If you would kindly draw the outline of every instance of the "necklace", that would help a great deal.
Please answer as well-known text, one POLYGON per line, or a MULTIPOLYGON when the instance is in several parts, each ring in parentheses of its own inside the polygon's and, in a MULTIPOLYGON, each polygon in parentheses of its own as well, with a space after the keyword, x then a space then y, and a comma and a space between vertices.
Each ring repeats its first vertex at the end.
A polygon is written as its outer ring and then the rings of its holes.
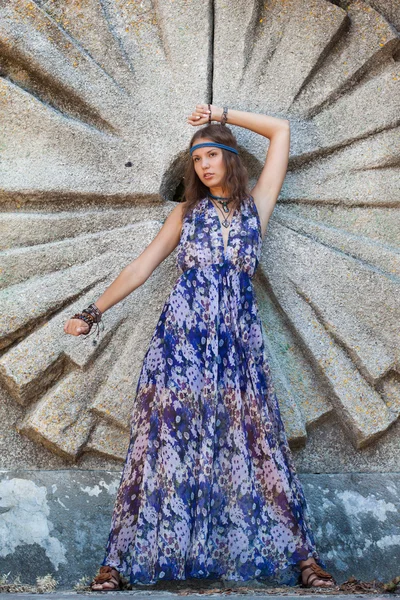
POLYGON ((222 206, 225 213, 229 213, 229 209, 227 205, 228 205, 231 200, 230 198, 215 196, 209 192, 209 196, 214 199, 222 206))
MULTIPOLYGON (((230 226, 231 222, 232 221, 229 221, 227 217, 231 214, 232 210, 227 207, 227 202, 226 202, 223 210, 226 212, 228 212, 228 215, 224 215, 220 206, 216 205, 214 205, 217 209, 221 211, 224 218, 222 222, 222 225, 227 228, 228 227, 230 226)), ((213 199, 215 197, 210 194, 210 195, 213 199)), ((219 200, 218 203, 220 203, 222 204, 219 200)))

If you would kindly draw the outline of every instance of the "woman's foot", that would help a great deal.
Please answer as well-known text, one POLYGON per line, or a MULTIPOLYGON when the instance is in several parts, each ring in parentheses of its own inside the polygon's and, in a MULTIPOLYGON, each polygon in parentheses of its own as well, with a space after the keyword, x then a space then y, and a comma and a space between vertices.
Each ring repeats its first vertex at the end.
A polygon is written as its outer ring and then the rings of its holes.
POLYGON ((299 565, 301 570, 301 578, 303 587, 335 587, 336 583, 333 577, 327 572, 322 569, 316 562, 314 558, 310 558, 304 561, 299 561, 299 565))
POLYGON ((93 580, 90 584, 91 591, 104 591, 121 590, 121 581, 119 573, 115 568, 105 565, 100 567, 99 574, 95 576, 93 580))

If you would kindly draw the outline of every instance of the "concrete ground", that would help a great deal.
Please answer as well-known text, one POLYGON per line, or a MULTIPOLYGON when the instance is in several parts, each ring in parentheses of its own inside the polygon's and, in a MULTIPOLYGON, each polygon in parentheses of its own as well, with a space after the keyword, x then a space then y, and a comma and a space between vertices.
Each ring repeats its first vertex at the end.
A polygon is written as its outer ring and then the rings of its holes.
MULTIPOLYGON (((322 600, 326 599, 333 594, 318 592, 313 592, 312 594, 282 593, 269 593, 253 592, 249 594, 234 594, 236 600, 251 600, 262 597, 265 600, 275 598, 285 598, 285 600, 295 600, 301 595, 304 600, 312 600, 316 595, 322 600)), ((165 591, 161 592, 137 590, 126 590, 122 591, 105 592, 114 596, 129 595, 138 598, 147 598, 151 596, 153 600, 179 600, 183 594, 179 594, 165 591)), ((41 600, 70 600, 72 599, 77 600, 85 598, 97 598, 104 597, 104 592, 97 593, 93 592, 79 592, 72 591, 65 591, 40 594, 41 600)), ((335 600, 356 600, 363 596, 368 598, 368 600, 389 600, 390 597, 398 597, 398 594, 379 594, 369 593, 347 594, 340 594, 334 593, 335 600)), ((24 593, 0 593, 0 600, 37 600, 38 594, 24 593)), ((226 593, 210 594, 193 593, 186 596, 186 600, 198 600, 200 596, 205 600, 215 600, 215 596, 227 596, 233 594, 224 592, 226 593)))
MULTIPOLYGON (((398 594, 379 594, 369 593, 345 594, 314 592, 312 594, 296 593, 279 593, 253 592, 249 594, 234 594, 235 600, 251 600, 262 597, 265 600, 273 598, 285 598, 285 600, 295 600, 300 596, 305 600, 312 600, 316 595, 323 600, 334 594, 336 600, 355 600, 365 596, 370 600, 389 600, 390 597, 398 597, 398 594)), ((105 593, 113 596, 133 595, 137 598, 147 598, 151 596, 153 600, 179 600, 183 594, 174 593, 165 591, 161 592, 137 590, 125 590, 123 591, 114 591, 105 593)), ((75 600, 90 598, 104 598, 104 592, 95 593, 90 591, 86 592, 68 591, 39 594, 42 600, 71 600, 72 597, 75 600)), ((0 600, 37 600, 38 594, 26 593, 0 593, 0 600)), ((205 600, 215 600, 215 596, 227 596, 233 594, 228 592, 215 594, 192 593, 186 596, 186 600, 198 600, 200 596, 205 600)))
POLYGON ((37 579, 37 586, 25 586, 17 582, 13 583, 4 583, 0 587, 0 600, 32 600, 39 595, 45 600, 77 600, 85 598, 100 598, 107 594, 114 596, 134 596, 138 599, 151 600, 179 600, 182 596, 187 600, 217 600, 221 597, 233 596, 233 600, 266 600, 274 598, 280 598, 290 600, 310 600, 317 595, 321 600, 325 600, 330 596, 334 596, 335 600, 354 600, 362 597, 375 600, 387 600, 400 598, 400 578, 395 579, 388 584, 376 579, 368 582, 351 577, 346 582, 338 583, 332 588, 304 588, 299 585, 293 586, 284 585, 275 586, 260 582, 211 581, 207 580, 160 581, 155 584, 143 586, 139 584, 133 586, 123 577, 121 581, 123 590, 113 591, 94 592, 90 590, 89 581, 83 578, 75 585, 71 582, 70 587, 60 585, 49 575, 47 578, 37 579))

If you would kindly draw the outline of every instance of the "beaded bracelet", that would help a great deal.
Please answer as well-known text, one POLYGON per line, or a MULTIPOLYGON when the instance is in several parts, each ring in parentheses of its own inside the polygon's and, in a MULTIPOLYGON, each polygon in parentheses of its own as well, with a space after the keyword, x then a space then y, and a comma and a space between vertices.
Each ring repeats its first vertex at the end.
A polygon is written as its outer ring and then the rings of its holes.
MULTIPOLYGON (((101 319, 102 319, 102 313, 94 303, 91 303, 85 310, 84 308, 82 312, 74 314, 72 318, 79 319, 87 323, 90 329, 85 333, 81 334, 88 337, 94 324, 96 325, 97 337, 99 336, 100 327, 99 324, 101 323, 103 331, 104 329, 104 324, 101 319)), ((93 344, 98 343, 94 341, 93 344)))
POLYGON ((223 126, 226 124, 227 120, 228 107, 224 107, 223 110, 223 112, 220 123, 222 127, 223 126))
POLYGON ((98 307, 93 303, 91 303, 83 312, 89 313, 90 314, 94 317, 94 321, 97 323, 101 321, 102 315, 102 313, 98 307))
MULTIPOLYGON (((76 313, 70 318, 75 319, 79 319, 85 322, 89 325, 89 330, 85 333, 81 334, 88 337, 94 324, 96 325, 97 334, 97 338, 99 335, 100 327, 99 322, 93 321, 92 315, 89 314, 85 312, 80 312, 82 313, 76 313)), ((101 322, 102 328, 102 330, 104 330, 104 326, 103 322, 101 322)))

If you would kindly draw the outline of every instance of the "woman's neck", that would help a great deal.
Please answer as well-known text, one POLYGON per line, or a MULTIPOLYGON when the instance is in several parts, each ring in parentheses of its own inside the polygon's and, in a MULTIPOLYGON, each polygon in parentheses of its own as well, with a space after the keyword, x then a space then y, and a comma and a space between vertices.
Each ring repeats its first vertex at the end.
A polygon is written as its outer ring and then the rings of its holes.
POLYGON ((221 198, 229 199, 229 196, 226 195, 226 193, 224 193, 223 189, 219 187, 220 188, 209 188, 209 192, 212 197, 214 196, 217 199, 223 199, 221 198))

